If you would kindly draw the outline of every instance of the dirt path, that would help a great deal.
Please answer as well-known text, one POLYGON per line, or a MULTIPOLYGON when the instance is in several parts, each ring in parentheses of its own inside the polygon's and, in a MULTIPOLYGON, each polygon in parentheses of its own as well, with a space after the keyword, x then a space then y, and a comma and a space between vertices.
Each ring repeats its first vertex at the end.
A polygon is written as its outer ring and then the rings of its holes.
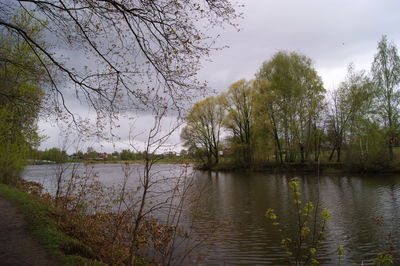
POLYGON ((0 198, 0 265, 36 265, 40 266, 53 265, 57 265, 49 256, 39 244, 30 234, 27 228, 27 224, 22 214, 10 203, 1 197, 0 198))

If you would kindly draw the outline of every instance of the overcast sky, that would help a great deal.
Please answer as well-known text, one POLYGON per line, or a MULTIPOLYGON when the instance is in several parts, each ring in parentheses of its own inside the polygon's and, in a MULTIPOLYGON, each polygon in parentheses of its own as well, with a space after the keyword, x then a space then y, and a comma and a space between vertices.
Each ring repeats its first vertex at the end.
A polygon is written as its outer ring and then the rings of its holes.
MULTIPOLYGON (((377 43, 383 35, 387 35, 388 39, 400 46, 400 0, 349 0, 243 0, 238 2, 245 5, 239 12, 243 13, 243 19, 238 20, 240 32, 229 27, 216 33, 221 35, 218 41, 218 45, 228 45, 229 48, 212 53, 211 62, 205 62, 199 74, 199 78, 207 81, 210 87, 218 92, 227 90, 230 84, 242 78, 252 79, 263 62, 270 59, 272 55, 281 50, 298 52, 308 56, 314 61, 314 66, 323 80, 326 90, 333 90, 345 77, 348 64, 353 62, 357 70, 365 69, 369 71, 373 57, 376 52, 377 43)), ((84 144, 80 144, 80 149, 84 151, 88 145, 93 146, 96 150, 109 152, 129 147, 128 139, 130 126, 122 119, 120 129, 116 132, 122 139, 109 144, 105 141, 93 140, 84 144)), ((59 147, 62 140, 58 137, 60 130, 53 124, 41 121, 39 125, 43 134, 49 137, 43 142, 40 148, 59 147)), ((152 116, 142 116, 135 119, 134 126, 137 132, 148 127, 152 116)), ((169 143, 178 145, 174 149, 179 151, 179 131, 171 136, 169 143)), ((144 137, 137 137, 136 145, 141 149, 144 137)))

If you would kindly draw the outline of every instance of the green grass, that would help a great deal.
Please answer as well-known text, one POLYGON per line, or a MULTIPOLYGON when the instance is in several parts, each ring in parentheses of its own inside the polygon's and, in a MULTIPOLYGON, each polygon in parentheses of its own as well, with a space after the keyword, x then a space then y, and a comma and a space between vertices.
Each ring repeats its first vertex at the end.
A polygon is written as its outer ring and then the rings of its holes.
POLYGON ((82 243, 66 234, 59 229, 56 219, 57 219, 56 210, 50 206, 40 201, 31 195, 0 183, 0 195, 14 204, 25 217, 32 234, 52 257, 58 261, 60 265, 102 265, 91 258, 91 259, 83 257, 82 255, 86 255, 86 257, 94 256, 92 250, 82 243))

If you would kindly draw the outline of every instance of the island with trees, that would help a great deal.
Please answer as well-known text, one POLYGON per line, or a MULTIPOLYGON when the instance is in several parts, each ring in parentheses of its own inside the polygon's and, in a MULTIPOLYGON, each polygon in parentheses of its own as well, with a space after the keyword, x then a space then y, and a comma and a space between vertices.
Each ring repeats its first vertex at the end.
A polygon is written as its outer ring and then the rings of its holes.
POLYGON ((197 159, 202 169, 252 169, 297 168, 315 171, 318 164, 329 167, 356 172, 375 171, 380 172, 399 171, 400 125, 398 121, 400 109, 400 60, 396 46, 384 35, 377 45, 377 51, 369 72, 362 70, 356 70, 351 63, 348 67, 348 72, 346 77, 335 90, 327 90, 313 65, 313 61, 305 55, 283 51, 277 53, 270 59, 264 62, 252 80, 240 80, 233 83, 226 92, 205 99, 196 103, 185 118, 186 124, 181 133, 181 138, 188 150, 189 155, 197 159))

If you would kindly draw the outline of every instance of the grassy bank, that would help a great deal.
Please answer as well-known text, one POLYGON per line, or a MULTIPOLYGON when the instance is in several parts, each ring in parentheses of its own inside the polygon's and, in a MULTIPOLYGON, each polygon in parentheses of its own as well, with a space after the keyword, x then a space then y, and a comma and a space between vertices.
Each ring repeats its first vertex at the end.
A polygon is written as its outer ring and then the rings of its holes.
POLYGON ((34 196, 3 184, 0 184, 0 195, 14 204, 25 217, 32 234, 52 257, 58 261, 60 265, 100 265, 102 264, 95 261, 91 249, 78 240, 69 236, 59 228, 57 220, 59 215, 56 209, 39 200, 34 196))

